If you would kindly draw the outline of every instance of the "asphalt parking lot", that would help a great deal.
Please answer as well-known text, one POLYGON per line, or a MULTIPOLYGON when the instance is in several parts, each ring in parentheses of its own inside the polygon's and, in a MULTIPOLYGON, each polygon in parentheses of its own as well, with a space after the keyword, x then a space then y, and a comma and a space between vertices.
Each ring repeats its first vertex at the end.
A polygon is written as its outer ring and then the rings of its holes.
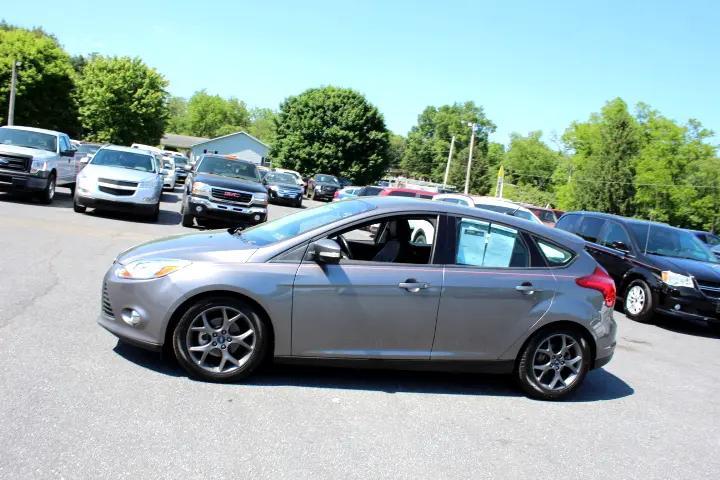
MULTIPOLYGON (((222 385, 189 380, 178 366, 158 355, 123 345, 97 324, 101 278, 117 253, 137 243, 189 230, 180 226, 179 191, 165 194, 158 224, 125 215, 74 214, 68 189, 59 189, 55 203, 48 206, 0 195, 0 478, 404 478, 716 478, 720 469, 720 339, 702 327, 662 321, 655 325, 637 324, 616 313, 620 336, 615 358, 606 368, 591 372, 581 390, 569 401, 558 403, 533 401, 521 395, 506 377, 268 366, 244 384, 222 385)), ((292 207, 270 206, 270 219, 296 211, 292 207)), ((306 209, 317 204, 306 200, 306 209)))

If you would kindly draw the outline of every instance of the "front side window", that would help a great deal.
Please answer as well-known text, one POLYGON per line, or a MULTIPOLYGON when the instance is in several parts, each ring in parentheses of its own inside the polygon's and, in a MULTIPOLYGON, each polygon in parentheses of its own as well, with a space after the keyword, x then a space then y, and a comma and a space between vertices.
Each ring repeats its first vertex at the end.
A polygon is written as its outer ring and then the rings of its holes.
POLYGON ((154 157, 146 153, 137 153, 124 151, 105 149, 100 149, 95 155, 89 163, 93 165, 115 167, 141 171, 146 172, 155 172, 154 157))
POLYGON ((631 243, 628 235, 624 228, 619 224, 615 222, 608 222, 605 229, 600 238, 599 242, 601 245, 616 249, 629 251, 631 243))
POLYGON ((318 175, 316 178, 316 182, 323 183, 333 184, 339 186, 339 182, 337 178, 333 176, 329 175, 318 175))
POLYGON ((557 221, 556 228, 558 228, 567 231, 571 233, 576 233, 579 222, 582 217, 576 214, 565 214, 557 221))
POLYGON ((509 227, 477 220, 464 218, 458 221, 457 228, 456 253, 456 264, 493 268, 523 268, 529 266, 529 252, 518 231, 509 227))

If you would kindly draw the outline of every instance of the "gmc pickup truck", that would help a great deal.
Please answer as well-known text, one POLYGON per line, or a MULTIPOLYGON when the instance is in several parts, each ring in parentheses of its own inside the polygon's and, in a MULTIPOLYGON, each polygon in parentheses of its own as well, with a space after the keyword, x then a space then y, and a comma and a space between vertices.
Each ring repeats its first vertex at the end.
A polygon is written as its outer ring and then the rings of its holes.
POLYGON ((30 127, 4 126, 0 128, 0 191, 25 192, 37 194, 43 203, 51 203, 54 197, 56 186, 69 187, 74 194, 77 169, 74 156, 76 150, 72 147, 69 136, 60 132, 30 127))

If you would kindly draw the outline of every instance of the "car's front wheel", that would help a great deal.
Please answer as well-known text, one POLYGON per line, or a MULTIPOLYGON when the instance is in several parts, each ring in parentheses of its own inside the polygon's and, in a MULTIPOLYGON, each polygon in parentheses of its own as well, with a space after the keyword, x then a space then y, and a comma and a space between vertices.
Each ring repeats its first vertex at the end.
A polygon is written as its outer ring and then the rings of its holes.
POLYGON ((651 290, 645 281, 638 279, 632 281, 628 286, 625 292, 623 305, 625 315, 631 319, 639 322, 646 323, 651 320, 653 313, 653 299, 651 290))
POLYGON ((49 204, 53 201, 55 195, 56 183, 56 177, 54 173, 51 173, 47 184, 45 188, 40 195, 40 199, 42 203, 49 204))
POLYGON ((258 367, 264 357, 267 340, 266 327, 259 313, 252 307, 241 300, 230 297, 214 297, 199 301, 188 309, 178 323, 173 332, 173 347, 177 360, 190 375, 206 380, 220 382, 230 382, 239 380, 248 376, 258 367))
POLYGON ((81 205, 77 203, 77 199, 74 198, 73 201, 73 208, 74 212, 79 213, 85 213, 86 211, 86 207, 81 205))
POLYGON ((516 375, 521 387, 529 396, 544 400, 560 400, 575 391, 582 383, 591 365, 591 350, 585 338, 574 329, 561 327, 542 330, 534 335, 520 354, 516 375))

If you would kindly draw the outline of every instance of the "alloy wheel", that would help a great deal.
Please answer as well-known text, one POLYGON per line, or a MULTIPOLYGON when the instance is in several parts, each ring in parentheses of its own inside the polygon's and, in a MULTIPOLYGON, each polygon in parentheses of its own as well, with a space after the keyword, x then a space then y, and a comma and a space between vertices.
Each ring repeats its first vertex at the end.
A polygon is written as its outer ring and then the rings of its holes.
POLYGON ((227 306, 214 306, 203 311, 193 319, 187 331, 186 340, 186 348, 191 359, 198 367, 213 373, 230 373, 239 369, 248 362, 255 352, 257 336, 253 324, 246 314, 235 308, 227 306))
POLYGON ((625 307, 628 312, 633 315, 638 315, 643 309, 645 305, 646 300, 646 296, 645 291, 641 286, 635 285, 628 291, 625 302, 625 307))
POLYGON ((578 340, 569 335, 558 333, 547 337, 540 342, 533 356, 532 370, 538 384, 547 390, 558 391, 571 387, 577 379, 583 365, 583 352, 578 340))

